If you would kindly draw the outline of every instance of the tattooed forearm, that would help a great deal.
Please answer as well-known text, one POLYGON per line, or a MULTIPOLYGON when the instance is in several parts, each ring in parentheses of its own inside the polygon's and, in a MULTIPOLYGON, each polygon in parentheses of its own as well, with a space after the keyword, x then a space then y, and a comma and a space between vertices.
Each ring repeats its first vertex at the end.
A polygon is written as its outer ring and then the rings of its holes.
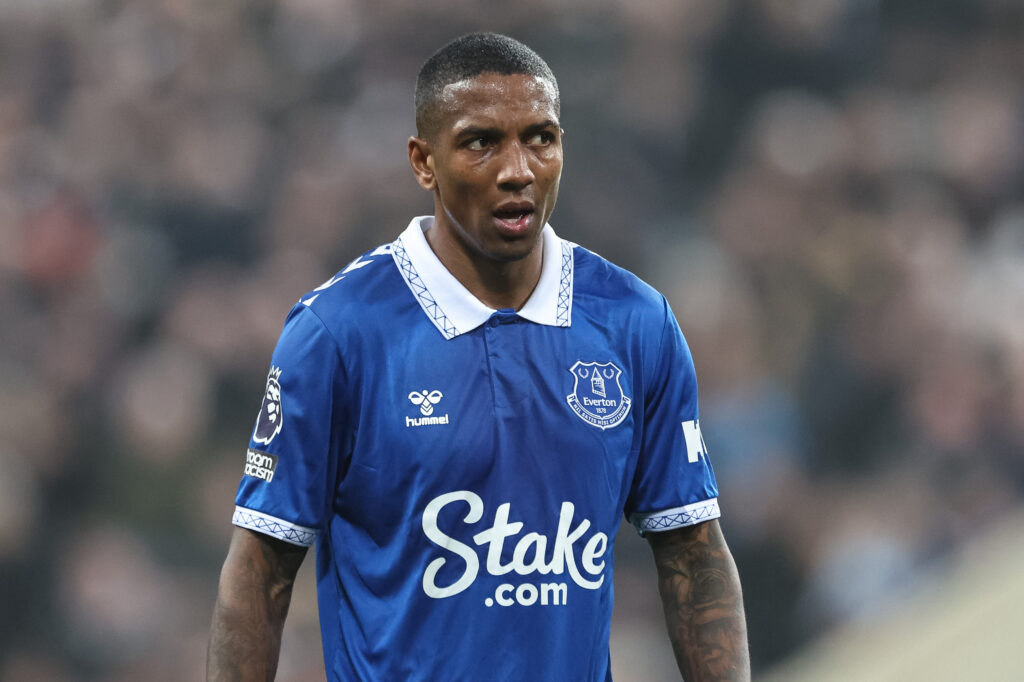
POLYGON ((687 682, 702 682, 714 680, 743 681, 751 678, 745 619, 738 573, 717 521, 710 521, 698 525, 661 533, 652 533, 649 537, 658 571, 659 587, 670 637, 680 671, 687 682))
POLYGON ((307 550, 241 529, 236 529, 221 575, 218 595, 212 623, 207 661, 207 682, 273 680, 276 670, 284 621, 288 610, 294 577, 307 550))

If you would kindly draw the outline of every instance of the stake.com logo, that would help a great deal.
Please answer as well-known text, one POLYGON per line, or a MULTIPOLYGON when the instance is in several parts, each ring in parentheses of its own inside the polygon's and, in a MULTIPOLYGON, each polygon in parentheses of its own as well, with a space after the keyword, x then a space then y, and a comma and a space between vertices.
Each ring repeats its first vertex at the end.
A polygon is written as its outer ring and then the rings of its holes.
MULTIPOLYGON (((567 572, 574 583, 582 588, 596 590, 603 584, 605 563, 603 557, 608 547, 608 536, 602 532, 594 533, 583 546, 578 565, 574 546, 590 528, 591 522, 585 518, 573 529, 574 505, 565 500, 561 506, 556 534, 549 554, 547 537, 535 532, 528 532, 517 540, 511 562, 502 564, 501 559, 506 539, 518 534, 523 528, 523 522, 508 522, 511 503, 504 503, 496 509, 491 526, 474 535, 473 542, 479 546, 487 545, 485 568, 490 575, 499 576, 515 573, 524 576, 535 574, 560 576, 567 572)), ((446 534, 437 525, 438 515, 443 508, 452 503, 463 502, 470 508, 462 520, 466 524, 475 524, 483 518, 484 504, 481 498, 473 492, 464 490, 450 492, 436 497, 427 504, 422 517, 422 527, 428 539, 453 557, 438 557, 429 563, 423 575, 422 586, 427 596, 440 599, 461 593, 473 584, 479 572, 480 562, 476 550, 446 534), (440 586, 436 582, 438 572, 455 557, 465 563, 461 576, 449 585, 440 586)), ((524 582, 517 586, 509 583, 499 584, 493 596, 485 599, 485 606, 535 605, 565 605, 568 592, 567 584, 555 582, 535 584, 524 582)))

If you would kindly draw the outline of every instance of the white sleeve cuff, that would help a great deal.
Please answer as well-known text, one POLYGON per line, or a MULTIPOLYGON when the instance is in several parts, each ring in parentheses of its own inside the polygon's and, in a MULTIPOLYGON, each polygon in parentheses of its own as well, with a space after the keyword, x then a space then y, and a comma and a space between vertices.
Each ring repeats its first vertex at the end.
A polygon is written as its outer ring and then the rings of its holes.
POLYGON ((641 514, 637 513, 630 516, 630 521, 641 535, 647 532, 659 532, 688 526, 712 519, 719 518, 721 514, 717 498, 706 500, 679 507, 656 512, 641 514))
POLYGON ((318 533, 316 529, 305 527, 253 510, 242 507, 236 505, 232 520, 234 525, 265 534, 298 546, 309 547, 315 542, 318 533))

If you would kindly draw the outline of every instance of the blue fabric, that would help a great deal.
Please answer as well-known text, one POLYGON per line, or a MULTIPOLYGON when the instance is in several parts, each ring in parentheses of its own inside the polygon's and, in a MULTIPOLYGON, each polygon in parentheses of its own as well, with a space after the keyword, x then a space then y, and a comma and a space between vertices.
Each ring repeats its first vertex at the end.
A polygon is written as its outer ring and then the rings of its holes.
POLYGON ((678 509, 710 509, 718 490, 705 452, 688 454, 683 423, 698 420, 697 385, 689 350, 665 299, 633 275, 575 246, 570 327, 529 322, 510 310, 496 311, 483 325, 447 339, 428 318, 385 246, 362 257, 328 285, 307 295, 291 310, 270 365, 281 392, 271 385, 249 445, 252 463, 276 462, 271 479, 245 474, 237 495, 236 523, 300 544, 316 540, 319 601, 327 674, 337 680, 610 680, 608 641, 612 606, 612 545, 624 514, 674 527, 701 520, 678 509))

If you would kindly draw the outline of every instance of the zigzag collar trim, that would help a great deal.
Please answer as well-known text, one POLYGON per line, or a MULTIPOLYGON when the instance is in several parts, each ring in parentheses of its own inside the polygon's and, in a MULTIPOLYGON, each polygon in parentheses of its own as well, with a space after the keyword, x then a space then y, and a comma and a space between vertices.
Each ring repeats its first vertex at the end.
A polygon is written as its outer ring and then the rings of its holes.
MULTIPOLYGON (((446 338, 450 339, 479 327, 496 311, 478 300, 445 268, 428 244, 424 233, 433 223, 433 216, 415 217, 392 245, 392 256, 403 278, 428 318, 446 338)), ((547 326, 567 327, 571 326, 571 318, 574 264, 573 252, 574 244, 558 237, 550 225, 545 225, 542 234, 544 252, 541 275, 536 288, 524 306, 516 313, 522 318, 547 326)))

